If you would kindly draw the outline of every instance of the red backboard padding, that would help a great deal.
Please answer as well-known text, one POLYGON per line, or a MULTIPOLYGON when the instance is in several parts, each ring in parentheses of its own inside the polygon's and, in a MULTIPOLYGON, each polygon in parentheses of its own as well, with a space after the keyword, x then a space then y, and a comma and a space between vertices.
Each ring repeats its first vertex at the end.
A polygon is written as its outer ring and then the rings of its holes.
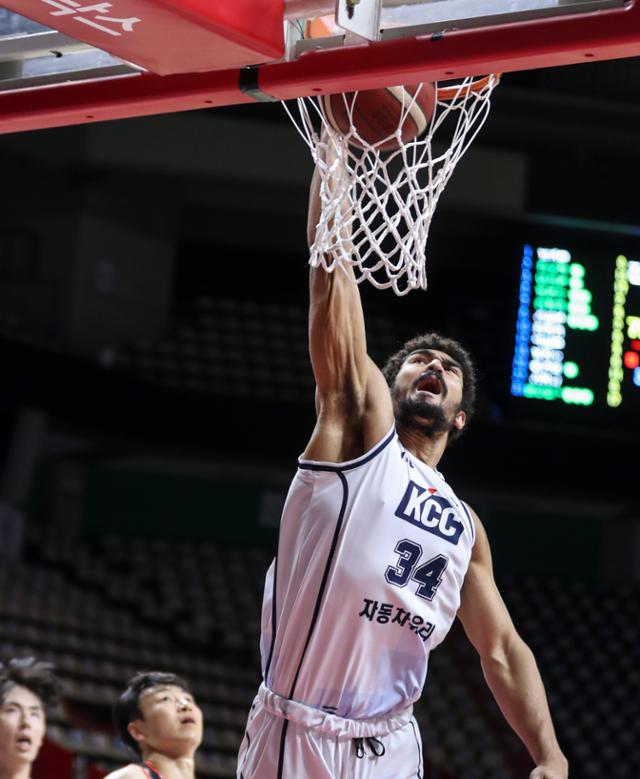
POLYGON ((182 74, 160 77, 149 73, 0 92, 0 133, 6 133, 251 102, 268 97, 287 100, 298 96, 377 88, 391 84, 407 84, 472 75, 481 75, 636 56, 640 53, 640 0, 630 0, 621 8, 475 29, 446 32, 442 37, 406 38, 308 52, 291 61, 269 62, 250 71, 253 88, 247 88, 246 68, 217 69, 211 72, 182 74))
POLYGON ((3 7, 160 75, 209 71, 262 63, 280 58, 284 50, 284 35, 283 28, 284 0, 2 0, 3 7))

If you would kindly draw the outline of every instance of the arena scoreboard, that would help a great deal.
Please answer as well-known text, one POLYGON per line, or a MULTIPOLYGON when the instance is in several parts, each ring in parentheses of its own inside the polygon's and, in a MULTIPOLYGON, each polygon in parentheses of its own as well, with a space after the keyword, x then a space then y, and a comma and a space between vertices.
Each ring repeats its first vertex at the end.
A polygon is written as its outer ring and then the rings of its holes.
POLYGON ((510 392, 530 406, 547 404, 583 409, 582 416, 589 413, 620 420, 625 411, 640 411, 640 253, 637 257, 614 251, 595 251, 567 246, 526 244, 522 250, 510 392))

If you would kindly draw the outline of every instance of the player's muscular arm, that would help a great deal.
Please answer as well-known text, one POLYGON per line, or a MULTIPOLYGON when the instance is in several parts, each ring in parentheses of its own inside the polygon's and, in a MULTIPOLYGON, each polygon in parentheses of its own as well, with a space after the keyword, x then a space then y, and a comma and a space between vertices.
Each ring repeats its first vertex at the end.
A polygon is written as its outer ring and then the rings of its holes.
MULTIPOLYGON (((310 277, 309 348, 316 384, 316 402, 318 418, 315 430, 303 456, 309 459, 339 462, 357 457, 378 442, 389 430, 393 417, 392 406, 386 382, 378 368, 368 356, 363 312, 358 288, 351 268, 342 266, 329 273, 321 268, 311 268, 310 277)), ((308 241, 312 245, 320 213, 319 195, 320 177, 316 169, 311 185, 308 222, 308 241)), ((342 214, 347 231, 348 213, 346 204, 342 214)))
POLYGON ((529 779, 565 779, 568 775, 568 764, 557 742, 541 678, 532 652, 517 633, 494 581, 489 543, 483 526, 474 513, 477 535, 471 562, 462 590, 461 605, 458 615, 469 638, 479 653, 485 678, 500 708, 510 725, 523 741, 536 765, 529 779))

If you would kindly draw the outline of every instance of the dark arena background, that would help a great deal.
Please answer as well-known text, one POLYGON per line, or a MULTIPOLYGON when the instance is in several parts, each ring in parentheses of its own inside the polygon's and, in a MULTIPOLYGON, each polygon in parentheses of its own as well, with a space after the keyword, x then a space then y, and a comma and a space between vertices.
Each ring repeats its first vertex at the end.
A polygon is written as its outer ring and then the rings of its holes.
MULTIPOLYGON (((53 661, 65 683, 65 703, 53 714, 34 778, 96 778, 130 759, 110 725, 110 706, 132 672, 142 669, 170 670, 188 677, 204 710, 206 731, 197 775, 231 779, 248 709, 259 682, 260 599, 287 487, 314 421, 313 382, 306 349, 307 253, 305 234, 307 188, 312 170, 308 152, 278 104, 231 108, 2 136, 0 236, 0 427, 2 451, 0 534, 0 648, 3 655, 33 655, 53 661)), ((436 328, 463 341, 477 358, 481 381, 478 413, 468 433, 446 454, 441 468, 456 491, 476 509, 489 531, 498 582, 518 628, 537 656, 572 779, 638 779, 640 775, 640 501, 640 235, 638 173, 640 166, 640 62, 632 59, 504 76, 486 126, 454 174, 433 221, 428 254, 429 289, 403 298, 362 286, 371 355, 379 361, 414 333, 436 328), (563 257, 564 271, 550 271, 550 256, 563 257), (568 313, 561 326, 553 311, 568 313)), ((484 683, 477 657, 457 627, 433 656, 424 696, 418 707, 429 779, 525 779, 532 767, 526 752, 505 724, 484 683)))

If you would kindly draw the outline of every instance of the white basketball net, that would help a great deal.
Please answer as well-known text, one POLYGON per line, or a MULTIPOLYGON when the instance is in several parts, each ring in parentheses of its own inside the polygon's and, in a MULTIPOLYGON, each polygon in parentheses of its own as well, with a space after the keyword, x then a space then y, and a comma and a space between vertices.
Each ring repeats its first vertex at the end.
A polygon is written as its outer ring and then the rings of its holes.
POLYGON ((307 144, 321 176, 320 198, 322 210, 310 256, 310 265, 323 266, 329 273, 342 264, 352 265, 357 282, 366 279, 378 288, 392 288, 399 296, 417 288, 426 289, 426 245, 430 224, 440 196, 455 167, 481 128, 489 112, 491 94, 500 79, 496 74, 482 79, 466 78, 461 84, 437 88, 434 114, 424 136, 402 143, 400 130, 416 97, 403 106, 397 132, 374 145, 368 144, 358 133, 354 125, 352 111, 355 100, 343 96, 351 125, 348 135, 340 135, 328 122, 322 103, 317 97, 299 98, 296 107, 284 106, 299 133, 307 144), (378 148, 395 135, 399 147, 389 153, 378 148), (361 148, 349 144, 355 139, 361 148))

